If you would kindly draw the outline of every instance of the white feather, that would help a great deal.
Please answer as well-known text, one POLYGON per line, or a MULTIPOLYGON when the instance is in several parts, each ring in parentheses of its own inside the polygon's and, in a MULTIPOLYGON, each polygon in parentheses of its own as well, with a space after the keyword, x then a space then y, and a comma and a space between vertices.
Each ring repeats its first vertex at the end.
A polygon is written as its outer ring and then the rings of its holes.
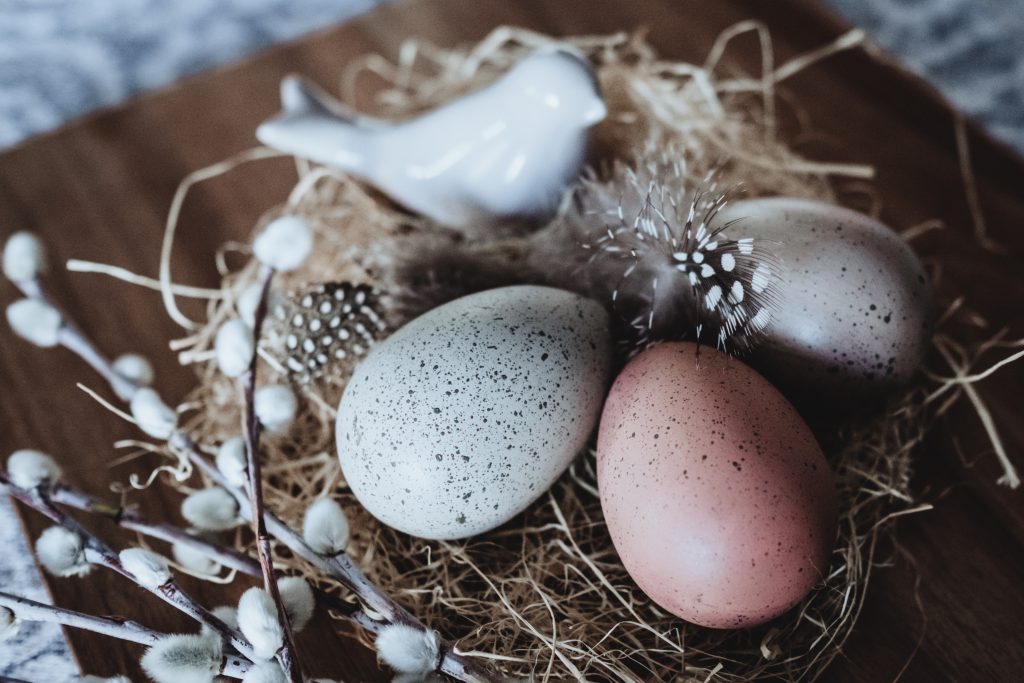
POLYGON ((436 634, 432 631, 419 629, 403 624, 393 624, 383 628, 376 640, 376 647, 379 658, 398 673, 425 675, 436 670, 439 658, 439 646, 436 634))
POLYGON ((262 263, 278 271, 284 272, 293 270, 301 266, 311 252, 313 244, 313 233, 309 222, 304 218, 293 215, 285 215, 270 222, 254 240, 253 249, 256 258, 262 263))
POLYGON ((242 678, 242 683, 287 683, 287 678, 279 665, 275 662, 268 662, 254 665, 242 678))
POLYGON ((7 465, 8 476, 14 485, 23 489, 32 489, 44 484, 51 484, 57 482, 61 477, 62 473, 60 468, 51 456, 36 450, 23 449, 15 452, 8 458, 7 465))
POLYGON ((92 568, 85 557, 83 541, 79 535, 63 527, 55 526, 47 529, 41 534, 35 545, 37 555, 44 568, 52 574, 59 577, 82 576, 90 572, 92 568))
POLYGON ((203 531, 224 531, 238 526, 241 522, 238 503, 232 495, 223 489, 214 487, 194 492, 184 499, 181 508, 182 515, 193 526, 203 531))
POLYGON ((134 576, 139 584, 145 587, 154 588, 164 585, 173 579, 167 561, 164 557, 142 548, 129 548, 122 550, 119 554, 119 558, 122 565, 128 572, 134 576))
POLYGON ((47 256, 46 249, 42 241, 35 234, 25 231, 20 231, 13 234, 6 242, 3 252, 3 272, 8 279, 14 282, 25 281, 33 279, 47 270, 47 256))
POLYGON ((141 661, 143 669, 156 683, 211 683, 220 671, 222 663, 222 645, 219 636, 180 634, 165 637, 148 649, 141 661))
POLYGON ((113 369, 119 375, 140 387, 150 386, 156 377, 152 364, 144 355, 131 353, 122 355, 113 361, 113 369))
POLYGON ((283 644, 284 632, 278 617, 276 607, 270 595, 261 588, 253 587, 242 594, 237 611, 239 628, 251 644, 255 655, 262 659, 271 659, 283 644))
POLYGON ((54 347, 59 343, 60 337, 59 333, 63 322, 62 316, 53 306, 40 300, 23 298, 10 304, 6 310, 6 314, 8 322, 15 333, 24 339, 37 346, 44 348, 54 347))
POLYGON ((130 412, 141 430, 149 436, 156 439, 165 440, 171 436, 177 427, 177 413, 164 403, 157 392, 150 388, 144 387, 134 393, 130 401, 130 412))
POLYGON ((239 377, 248 369, 255 352, 255 343, 252 330, 241 318, 235 318, 226 322, 219 328, 215 339, 214 348, 215 356, 218 367, 225 376, 232 377, 239 377))
POLYGON ((219 470, 232 485, 241 487, 247 482, 247 464, 245 456, 245 443, 243 437, 232 437, 224 442, 218 450, 215 461, 219 470))
POLYGON ((299 577, 286 577, 278 580, 278 587, 283 605, 293 632, 301 632, 312 618, 315 607, 315 599, 312 589, 306 580, 299 577))
POLYGON ((294 420, 297 409, 297 400, 293 391, 285 385, 275 384, 263 386, 256 391, 254 397, 254 408, 257 416, 264 429, 271 434, 279 434, 288 430, 294 420))
POLYGON ((350 530, 346 516, 340 505, 330 498, 321 498, 316 501, 307 509, 303 524, 303 537, 306 543, 317 553, 321 555, 332 556, 344 551, 348 542, 350 530))

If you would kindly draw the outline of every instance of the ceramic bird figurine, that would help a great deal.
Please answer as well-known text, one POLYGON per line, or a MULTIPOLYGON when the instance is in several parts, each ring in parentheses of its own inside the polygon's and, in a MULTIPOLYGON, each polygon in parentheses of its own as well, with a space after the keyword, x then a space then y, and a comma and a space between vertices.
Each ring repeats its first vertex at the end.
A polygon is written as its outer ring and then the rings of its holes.
POLYGON ((370 183, 408 209, 448 226, 459 228, 497 223, 516 217, 541 217, 554 211, 564 189, 580 175, 591 127, 603 119, 607 111, 589 62, 563 49, 540 51, 525 58, 494 83, 410 120, 394 123, 345 115, 337 102, 311 84, 295 76, 287 76, 281 84, 282 114, 260 125, 256 135, 263 144, 352 174, 370 183))

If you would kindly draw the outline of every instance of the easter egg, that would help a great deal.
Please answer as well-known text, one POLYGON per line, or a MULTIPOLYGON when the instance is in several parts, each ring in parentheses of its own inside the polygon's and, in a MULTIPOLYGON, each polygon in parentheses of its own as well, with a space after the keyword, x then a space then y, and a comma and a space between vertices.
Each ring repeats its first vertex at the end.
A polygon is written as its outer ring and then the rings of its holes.
POLYGON ((771 319, 764 331, 765 343, 751 361, 772 378, 814 393, 872 395, 906 383, 921 366, 930 338, 931 289, 924 267, 909 246, 892 230, 868 216, 823 202, 778 197, 740 201, 722 211, 717 222, 736 222, 729 230, 736 235, 761 241, 777 259, 771 319))
POLYGON ((740 361, 715 350, 690 343, 665 343, 650 348, 634 357, 615 380, 602 413, 597 449, 598 480, 601 504, 612 541, 628 573, 651 599, 668 611, 692 623, 715 628, 747 627, 772 619, 795 605, 826 575, 838 510, 831 471, 808 426, 779 392, 765 379, 740 361))
POLYGON ((596 424, 609 378, 611 349, 608 314, 595 302, 566 291, 538 286, 513 286, 473 294, 437 307, 399 329, 367 355, 347 384, 337 413, 336 436, 341 466, 349 486, 366 509, 385 524, 412 535, 432 539, 458 539, 493 529, 523 510, 553 483, 585 445, 596 424))

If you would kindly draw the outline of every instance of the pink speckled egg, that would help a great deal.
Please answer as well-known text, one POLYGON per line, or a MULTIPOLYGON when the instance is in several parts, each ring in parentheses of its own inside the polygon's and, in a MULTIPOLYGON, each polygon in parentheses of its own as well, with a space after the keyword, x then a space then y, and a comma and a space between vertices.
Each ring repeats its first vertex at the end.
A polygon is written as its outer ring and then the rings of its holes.
POLYGON ((602 506, 612 540, 627 571, 650 598, 670 612, 692 623, 715 628, 745 627, 768 621, 796 605, 825 575, 834 539, 837 509, 832 473, 810 429, 777 389, 744 363, 715 350, 690 343, 665 343, 638 354, 616 379, 603 410, 597 447, 598 479, 602 506))

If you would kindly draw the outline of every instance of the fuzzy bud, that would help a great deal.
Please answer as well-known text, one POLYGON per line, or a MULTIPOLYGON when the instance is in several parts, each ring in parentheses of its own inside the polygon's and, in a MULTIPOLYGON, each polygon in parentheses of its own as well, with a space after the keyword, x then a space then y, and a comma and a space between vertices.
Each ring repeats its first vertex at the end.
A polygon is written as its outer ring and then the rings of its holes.
POLYGON ((85 675, 78 679, 78 683, 133 683, 127 676, 119 675, 111 677, 103 677, 92 675, 85 675))
POLYGON ((217 468, 232 485, 242 487, 247 481, 247 464, 245 454, 245 443, 243 437, 232 437, 224 442, 218 450, 215 461, 217 468))
POLYGON ((214 615, 232 629, 238 629, 238 622, 237 609, 234 607, 226 605, 222 605, 214 608, 211 611, 214 615))
POLYGON ((37 540, 35 548, 39 560, 46 570, 55 576, 63 577, 82 576, 90 572, 92 568, 86 559, 82 538, 78 534, 58 525, 45 530, 37 540))
POLYGON ((155 373, 152 365, 146 357, 139 354, 125 354, 120 356, 113 361, 113 369, 119 375, 139 387, 146 387, 151 385, 155 378, 155 373))
POLYGON ((139 584, 147 588, 155 588, 167 584, 173 578, 165 558, 143 548, 129 548, 119 552, 119 558, 122 565, 129 573, 133 575, 139 584))
POLYGON ((156 683, 211 683, 220 671, 222 663, 222 644, 218 636, 212 636, 179 634, 165 637, 148 649, 141 661, 143 669, 156 683))
POLYGON ((165 404, 157 392, 150 388, 144 387, 135 392, 130 401, 130 412, 141 430, 149 436, 156 439, 165 440, 171 436, 177 427, 177 421, 178 417, 175 411, 165 404))
POLYGON ((0 642, 6 641, 14 638, 20 629, 20 621, 12 610, 6 607, 0 607, 0 642))
POLYGON ((13 234, 7 241, 3 250, 3 272, 8 279, 14 282, 18 282, 31 280, 46 272, 48 268, 46 248, 38 236, 28 231, 20 231, 13 234))
POLYGON ((286 432, 294 420, 297 410, 297 400, 293 391, 288 386, 275 384, 262 387, 255 392, 254 399, 255 412, 264 429, 271 434, 280 434, 286 432))
POLYGON ((435 671, 439 662, 439 644, 436 634, 432 631, 419 629, 403 624, 393 624, 383 627, 376 640, 376 647, 379 658, 398 673, 424 675, 435 671))
POLYGON ((42 348, 48 348, 56 346, 60 340, 60 330, 63 324, 62 315, 51 305, 41 300, 24 298, 10 304, 6 311, 8 323, 16 334, 31 343, 42 348))
POLYGON ((242 320, 252 329, 255 325, 255 315, 262 293, 262 287, 255 283, 245 288, 239 295, 235 304, 237 310, 242 320))
MULTIPOLYGON (((257 282, 245 288, 237 298, 235 306, 242 320, 252 329, 255 325, 255 315, 262 293, 262 288, 257 282)), ((285 300, 280 290, 272 286, 267 292, 267 310, 272 313, 278 308, 284 304, 285 300)))
MULTIPOLYGON (((219 606, 209 610, 212 614, 226 625, 233 630, 238 630, 238 626, 237 611, 235 607, 229 606, 219 606)), ((199 632, 204 635, 216 634, 218 638, 221 636, 207 625, 203 624, 199 632)))
POLYGON ((242 677, 242 683, 287 683, 287 679, 279 664, 275 662, 266 662, 268 663, 257 664, 250 668, 248 672, 242 677))
POLYGON ((312 589, 306 580, 299 577, 286 577, 278 580, 278 587, 284 608, 293 632, 301 632, 312 618, 315 607, 315 599, 312 589))
POLYGON ((61 478, 62 473, 60 468, 51 456, 36 450, 25 449, 14 452, 8 459, 7 466, 8 476, 13 484, 22 489, 33 489, 41 485, 54 483, 61 478))
POLYGON ((284 215, 270 222, 254 240, 253 249, 256 258, 262 263, 278 271, 285 272, 293 270, 301 266, 311 252, 313 244, 313 233, 309 222, 300 216, 284 215))
POLYGON ((262 659, 271 659, 283 644, 284 634, 283 628, 278 618, 277 609, 271 596, 262 588, 255 587, 248 589, 241 597, 237 609, 239 629, 251 644, 255 655, 262 659))
MULTIPOLYGON (((445 679, 440 675, 432 673, 425 675, 421 673, 414 673, 410 674, 400 674, 392 678, 391 683, 445 683, 445 679)), ((507 679, 505 683, 532 683, 527 679, 518 680, 516 679, 507 679)))
POLYGON ((334 556, 344 551, 347 545, 349 537, 349 525, 344 512, 340 505, 330 498, 321 498, 316 501, 307 509, 303 524, 303 539, 317 554, 328 556, 334 556))
POLYGON ((206 575, 215 575, 220 569, 220 564, 201 551, 197 550, 193 547, 189 545, 181 543, 174 543, 171 547, 172 555, 175 561, 185 569, 195 574, 206 575))
POLYGON ((214 487, 197 491, 187 496, 182 503, 181 510, 182 516, 194 527, 203 531, 224 531, 238 526, 241 522, 238 503, 232 495, 223 489, 214 487))
POLYGON ((224 323, 218 330, 215 340, 214 348, 216 361, 221 372, 228 377, 240 377, 249 367, 255 352, 255 344, 253 332, 243 320, 236 318, 224 323))

